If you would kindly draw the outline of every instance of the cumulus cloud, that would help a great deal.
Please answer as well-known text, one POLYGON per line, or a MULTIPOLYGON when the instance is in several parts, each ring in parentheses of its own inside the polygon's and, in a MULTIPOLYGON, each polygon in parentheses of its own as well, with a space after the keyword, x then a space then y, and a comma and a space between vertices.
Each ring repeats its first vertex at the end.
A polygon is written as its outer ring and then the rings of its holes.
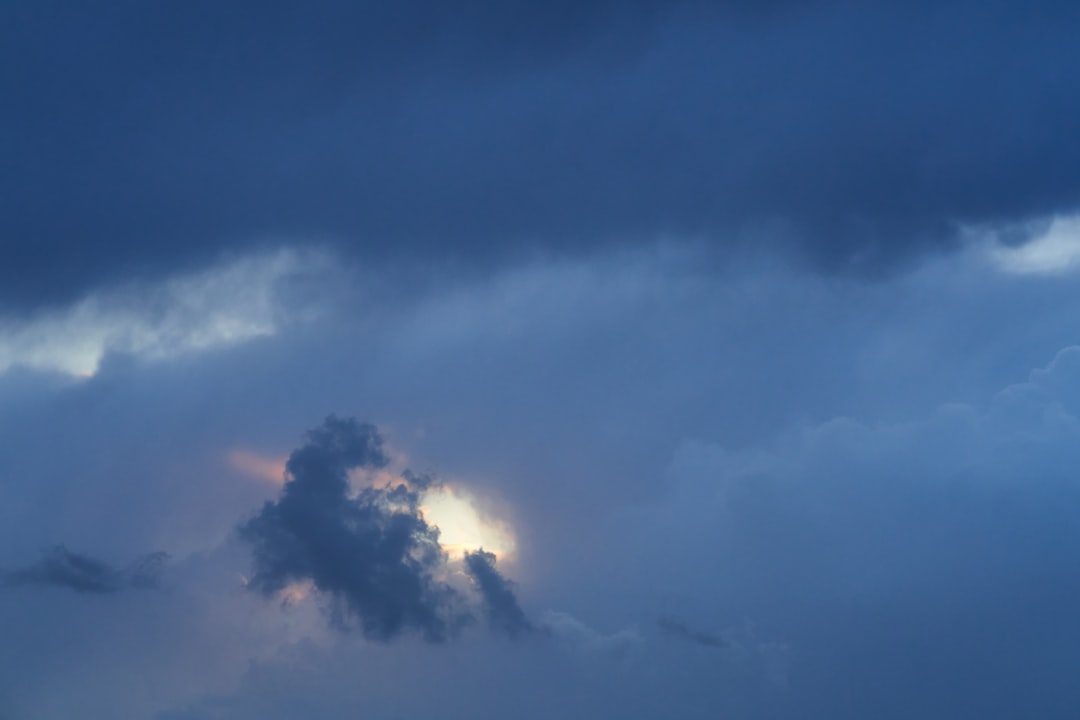
MULTIPOLYGON (((806 716, 861 717, 888 696, 902 715, 1014 717, 1031 705, 994 683, 1006 677, 1048 693, 1035 702, 1043 716, 1059 717, 1061 704, 1077 698, 1072 684, 1058 669, 1080 661, 1073 638, 1080 626, 1073 608, 1080 599, 1077 567, 1080 533, 1075 518, 1080 492, 1074 471, 1080 459, 1080 348, 1070 347, 1021 383, 1004 388, 985 404, 945 404, 927 416, 901 422, 869 423, 846 417, 810 424, 755 447, 730 450, 716 444, 686 443, 670 470, 679 488, 666 507, 619 519, 619 527, 635 521, 642 537, 665 537, 672 543, 697 547, 648 582, 691 587, 714 596, 727 608, 754 607, 777 645, 732 644, 736 654, 751 655, 765 667, 785 657, 781 680, 806 716), (907 692, 912 682, 933 689, 931 695, 907 692)), ((634 548, 637 563, 655 558, 644 543, 634 548)))
POLYGON ((482 597, 485 616, 490 627, 512 638, 516 638, 533 630, 533 626, 518 603, 512 583, 502 576, 496 568, 496 555, 481 549, 474 552, 465 552, 464 561, 466 571, 473 580, 482 597))
POLYGON ((241 526, 239 534, 253 546, 255 571, 248 586, 266 595, 276 595, 294 582, 311 581, 316 590, 334 600, 337 622, 347 628, 355 620, 366 638, 387 642, 407 631, 419 631, 428 642, 442 642, 455 635, 470 617, 455 589, 438 577, 447 560, 439 541, 439 529, 428 524, 420 510, 420 492, 430 484, 428 477, 409 473, 400 481, 350 492, 348 472, 355 469, 376 470, 387 466, 382 437, 374 426, 332 416, 308 435, 306 444, 292 453, 286 464, 286 481, 279 499, 267 502, 259 513, 241 526))
POLYGON ((169 558, 168 554, 161 552, 152 553, 140 558, 126 568, 117 568, 87 555, 73 552, 63 545, 57 545, 44 552, 38 561, 30 565, 6 572, 0 578, 0 584, 10 588, 40 586, 55 586, 86 594, 111 594, 127 588, 146 588, 155 586, 160 568, 169 558))

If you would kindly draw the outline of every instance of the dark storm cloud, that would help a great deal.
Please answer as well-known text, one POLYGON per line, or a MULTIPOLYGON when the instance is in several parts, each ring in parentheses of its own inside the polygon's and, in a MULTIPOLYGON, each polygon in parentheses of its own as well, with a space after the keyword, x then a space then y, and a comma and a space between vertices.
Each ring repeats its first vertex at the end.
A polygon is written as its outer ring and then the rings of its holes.
POLYGON ((127 568, 118 569, 89 556, 72 552, 63 545, 57 545, 44 552, 41 558, 34 564, 5 573, 0 581, 4 587, 53 586, 66 588, 80 593, 97 594, 111 594, 127 588, 154 587, 161 566, 168 558, 168 554, 157 552, 144 556, 127 568))
POLYGON ((727 645, 723 638, 711 633, 691 628, 681 621, 672 617, 662 617, 657 619, 657 627, 668 636, 691 642, 705 647, 722 648, 727 645))
POLYGON ((330 238, 365 256, 436 254, 470 263, 485 262, 538 245, 560 251, 671 234, 702 236, 724 245, 733 232, 782 237, 823 266, 880 268, 928 247, 951 243, 955 223, 1007 222, 1075 208, 1080 187, 1080 62, 1074 50, 1080 7, 1066 2, 783 2, 411 2, 113 3, 107 10, 73 2, 6 3, 0 13, 0 131, 3 257, 0 274, 3 302, 39 302, 75 293, 92 283, 201 261, 226 249, 274 238, 330 238))
POLYGON ((310 432, 306 444, 291 454, 286 466, 287 480, 279 500, 267 502, 259 513, 241 527, 241 536, 254 546, 255 572, 248 586, 268 596, 278 593, 292 583, 310 581, 318 591, 334 600, 336 617, 346 628, 355 619, 366 638, 386 642, 409 630, 418 630, 429 642, 441 642, 452 636, 469 617, 460 607, 458 592, 433 576, 445 563, 445 554, 440 545, 438 529, 426 523, 419 509, 419 493, 431 481, 424 476, 406 474, 404 482, 350 492, 347 472, 356 468, 379 469, 387 464, 380 435, 374 426, 331 416, 318 428, 310 432))
POLYGON ((533 627, 520 606, 513 590, 513 584, 499 573, 495 567, 496 555, 482 550, 466 553, 464 559, 467 572, 474 581, 482 597, 486 619, 492 628, 513 638, 532 631, 533 627))

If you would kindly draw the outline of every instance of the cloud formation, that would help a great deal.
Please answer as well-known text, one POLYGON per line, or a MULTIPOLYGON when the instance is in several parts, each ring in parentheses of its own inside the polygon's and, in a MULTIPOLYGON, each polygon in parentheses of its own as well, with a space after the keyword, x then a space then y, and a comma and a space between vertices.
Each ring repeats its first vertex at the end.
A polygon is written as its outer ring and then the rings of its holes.
POLYGON ((474 552, 467 552, 464 557, 466 571, 473 580, 482 597, 486 620, 491 628, 512 638, 516 638, 533 630, 533 626, 521 608, 513 589, 513 584, 499 573, 495 566, 496 562, 496 554, 481 549, 474 552))
MULTIPOLYGON (((177 718, 342 718, 362 706, 373 719, 441 714, 462 717, 791 718, 1069 716, 1076 703, 1076 543, 1077 353, 1072 351, 986 407, 987 396, 1075 339, 1076 278, 1002 273, 984 259, 951 256, 880 284, 833 282, 788 268, 745 268, 722 281, 698 272, 697 256, 681 264, 616 254, 514 269, 397 307, 378 305, 386 323, 365 322, 368 304, 348 299, 313 326, 285 326, 264 341, 148 362, 108 361, 88 382, 44 384, 29 370, 0 378, 4 446, 0 466, 11 501, 3 506, 4 569, 16 567, 57 536, 106 558, 125 559, 126 548, 167 547, 182 559, 169 569, 169 593, 121 593, 96 603, 70 592, 0 592, 5 641, 0 649, 0 717, 151 717, 165 708, 189 708, 177 718), (226 452, 241 446, 275 457, 304 428, 297 423, 341 404, 361 405, 409 444, 410 455, 469 482, 469 492, 512 510, 516 561, 530 571, 525 606, 538 631, 525 642, 501 642, 494 633, 470 632, 434 652, 409 628, 386 646, 335 632, 320 613, 345 601, 301 602, 285 612, 257 592, 237 592, 236 577, 250 566, 252 546, 227 532, 282 489, 228 472, 226 452), (664 635, 654 622, 666 613, 690 629, 714 629, 730 646, 717 651, 664 635)), ((485 622, 478 596, 452 562, 445 577, 485 622)), ((389 467, 359 475, 388 477, 389 467)))
POLYGON ((158 283, 102 288, 67 306, 21 316, 0 314, 0 374, 15 367, 58 372, 88 377, 97 372, 105 356, 116 353, 159 360, 231 346, 275 334, 283 320, 304 310, 303 302, 284 303, 288 282, 321 271, 325 281, 326 260, 314 253, 280 250, 232 260, 192 273, 181 274, 158 283))
POLYGON ((286 465, 287 479, 279 499, 267 502, 259 513, 241 526, 239 534, 253 546, 255 571, 248 586, 269 597, 283 591, 292 583, 308 581, 334 601, 335 620, 343 627, 350 627, 355 620, 366 638, 386 642, 408 631, 419 631, 428 642, 442 642, 453 636, 469 618, 457 591, 437 576, 447 559, 439 543, 439 529, 428 524, 419 509, 420 493, 431 482, 427 477, 408 473, 400 482, 365 488, 352 495, 347 474, 351 469, 380 469, 387 465, 382 438, 375 426, 332 416, 308 434, 306 444, 291 454, 286 465))
POLYGON ((433 0, 307 3, 123 3, 106 17, 80 6, 35 3, 4 7, 0 16, 0 58, 8 100, 0 114, 6 144, 0 186, 9 206, 0 223, 8 254, 0 270, 0 302, 46 303, 126 272, 162 272, 281 237, 328 239, 361 258, 453 257, 472 267, 537 249, 565 253, 668 236, 703 238, 719 249, 762 240, 795 247, 816 264, 830 268, 887 269, 919 252, 955 245, 957 225, 1014 222, 1075 210, 1080 192, 1080 149, 1074 130, 1080 117, 1080 74, 1073 45, 1080 23, 1076 3, 1051 0, 1026 5, 968 0, 937 2, 701 2, 697 0, 476 3, 451 9, 433 0))
POLYGON ((86 594, 112 594, 128 588, 147 588, 155 586, 160 568, 170 558, 166 552, 156 552, 143 556, 127 567, 119 569, 92 557, 70 551, 63 545, 57 545, 44 552, 39 560, 33 564, 4 573, 0 578, 2 586, 10 588, 41 586, 55 586, 86 594))

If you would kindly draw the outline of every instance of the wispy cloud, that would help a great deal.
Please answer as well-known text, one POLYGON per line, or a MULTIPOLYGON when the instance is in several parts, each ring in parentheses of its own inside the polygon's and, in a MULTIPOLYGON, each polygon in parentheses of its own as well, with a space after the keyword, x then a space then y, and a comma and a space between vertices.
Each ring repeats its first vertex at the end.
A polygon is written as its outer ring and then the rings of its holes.
POLYGON ((281 282, 294 275, 313 272, 326 262, 321 255, 285 250, 246 257, 199 272, 177 276, 155 285, 98 291, 69 306, 41 312, 28 317, 0 318, 0 373, 17 366, 81 376, 93 376, 105 354, 116 352, 160 359, 221 347, 275 334, 284 311, 277 297, 281 282))
POLYGON ((63 545, 57 545, 44 552, 41 558, 35 563, 3 574, 0 578, 0 585, 11 588, 35 586, 55 586, 86 594, 111 594, 127 588, 154 587, 160 566, 170 557, 165 553, 157 552, 143 556, 126 568, 116 568, 102 561, 86 555, 73 552, 63 545))

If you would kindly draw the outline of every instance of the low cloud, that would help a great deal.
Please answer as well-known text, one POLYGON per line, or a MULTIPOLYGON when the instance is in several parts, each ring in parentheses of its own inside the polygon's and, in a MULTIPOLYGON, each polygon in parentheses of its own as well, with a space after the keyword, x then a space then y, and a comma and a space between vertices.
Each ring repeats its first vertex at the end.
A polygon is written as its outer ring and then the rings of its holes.
POLYGON ((267 596, 276 596, 293 583, 310 581, 316 590, 332 600, 335 622, 345 629, 357 623, 366 639, 387 642, 409 631, 419 631, 428 642, 442 642, 454 636, 471 618, 459 592, 439 577, 446 564, 446 554, 440 544, 438 528, 427 523, 420 510, 420 494, 431 485, 431 478, 406 472, 399 481, 350 493, 348 472, 355 469, 377 470, 388 465, 381 435, 373 425, 331 416, 319 427, 308 433, 306 444, 292 453, 286 465, 286 482, 278 500, 267 502, 258 514, 240 527, 240 535, 254 547, 255 572, 248 586, 267 596))
POLYGON ((166 553, 156 552, 143 556, 126 568, 116 568, 95 558, 70 551, 63 545, 57 545, 44 552, 38 561, 30 565, 5 573, 0 582, 4 587, 55 586, 86 594, 111 594, 130 588, 146 588, 155 586, 160 568, 169 557, 166 553))
POLYGON ((103 358, 110 353, 125 353, 159 360, 232 345, 275 334, 286 310, 278 298, 283 285, 291 278, 311 273, 324 266, 325 260, 315 252, 280 251, 257 254, 139 287, 120 287, 96 291, 67 306, 24 317, 0 317, 0 374, 16 366, 88 377, 96 373, 103 358))
POLYGON ((466 553, 464 559, 466 570, 475 583, 482 597, 486 620, 491 628, 513 638, 532 632, 533 626, 521 608, 513 590, 513 584, 499 573, 495 566, 497 557, 492 553, 482 550, 466 553))

